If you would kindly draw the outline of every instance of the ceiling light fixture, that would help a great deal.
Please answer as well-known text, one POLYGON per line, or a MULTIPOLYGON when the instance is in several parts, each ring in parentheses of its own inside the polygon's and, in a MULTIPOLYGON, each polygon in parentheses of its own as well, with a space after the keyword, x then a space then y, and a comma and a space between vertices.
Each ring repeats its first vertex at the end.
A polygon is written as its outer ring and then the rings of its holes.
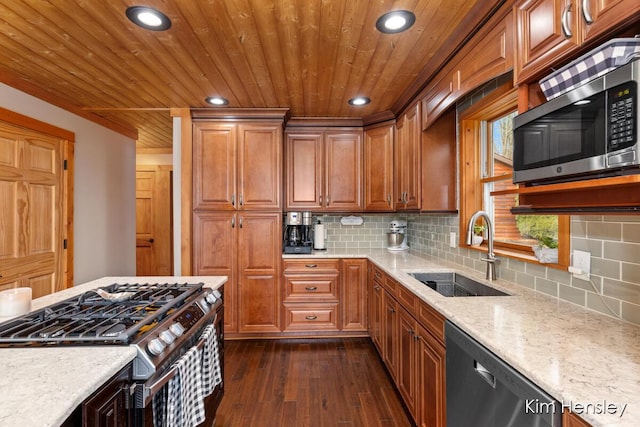
POLYGON ((141 6, 132 6, 126 9, 126 15, 132 22, 141 27, 149 30, 162 31, 169 29, 171 26, 171 20, 166 15, 159 11, 149 7, 141 6))
POLYGON ((416 17, 412 12, 405 10, 397 10, 383 14, 376 22, 376 28, 383 33, 393 34, 405 31, 411 27, 415 22, 416 17))
POLYGON ((349 99, 348 103, 351 105, 356 106, 363 106, 370 103, 370 99, 367 97, 358 96, 360 97, 356 97, 349 99))
POLYGON ((206 98, 205 101, 209 104, 216 106, 223 106, 228 105, 229 101, 226 99, 220 96, 212 96, 206 98))

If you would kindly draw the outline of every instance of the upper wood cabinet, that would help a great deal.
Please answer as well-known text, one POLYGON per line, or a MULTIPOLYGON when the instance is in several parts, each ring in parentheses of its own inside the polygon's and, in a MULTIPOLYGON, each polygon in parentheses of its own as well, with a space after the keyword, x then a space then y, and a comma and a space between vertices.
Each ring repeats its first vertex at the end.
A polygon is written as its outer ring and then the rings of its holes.
POLYGON ((421 176, 422 182, 422 203, 421 210, 425 212, 457 212, 456 189, 456 112, 454 108, 450 108, 444 115, 440 116, 430 128, 423 132, 421 141, 422 149, 422 172, 421 176))
POLYGON ((286 198, 285 210, 335 211, 341 212, 363 211, 362 191, 363 187, 363 138, 361 129, 328 130, 324 129, 293 129, 286 132, 285 149, 286 176, 285 180, 286 198))
POLYGON ((385 125, 365 130, 364 141, 364 210, 368 212, 388 212, 394 210, 394 170, 393 166, 394 146, 394 128, 393 124, 385 125))
POLYGON ((409 108, 398 120, 396 124, 396 131, 397 137, 395 151, 395 196, 396 210, 419 210, 421 205, 421 145, 420 103, 416 103, 413 107, 409 108))
POLYGON ((516 56, 515 79, 518 83, 538 79, 551 72, 553 67, 576 51, 581 45, 616 31, 619 24, 628 24, 637 19, 637 15, 640 10, 640 3, 636 0, 521 0, 515 4, 516 36, 516 56))
POLYGON ((282 206, 281 196, 282 176, 282 121, 258 123, 234 123, 203 121, 196 121, 193 127, 193 210, 207 209, 216 210, 280 210, 282 206))
POLYGON ((454 103, 456 99, 460 96, 461 88, 460 75, 460 69, 446 73, 437 80, 422 99, 423 117, 422 129, 427 129, 437 118, 441 113, 454 103))

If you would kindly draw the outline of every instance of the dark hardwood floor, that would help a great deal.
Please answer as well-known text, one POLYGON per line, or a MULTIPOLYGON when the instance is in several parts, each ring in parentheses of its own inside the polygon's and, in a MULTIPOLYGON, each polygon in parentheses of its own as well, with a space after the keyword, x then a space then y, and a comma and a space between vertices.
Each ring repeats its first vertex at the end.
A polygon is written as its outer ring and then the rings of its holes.
POLYGON ((225 341, 225 386, 224 397, 216 415, 215 427, 230 426, 293 427, 336 426, 411 426, 410 422, 401 403, 400 398, 369 338, 350 338, 346 339, 271 340, 225 341))

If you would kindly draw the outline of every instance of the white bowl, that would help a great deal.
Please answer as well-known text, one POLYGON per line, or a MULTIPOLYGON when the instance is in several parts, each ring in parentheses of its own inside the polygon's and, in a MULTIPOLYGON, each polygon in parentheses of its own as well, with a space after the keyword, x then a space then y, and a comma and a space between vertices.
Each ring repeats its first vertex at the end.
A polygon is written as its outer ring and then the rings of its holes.
POLYGON ((10 289, 0 292, 0 317, 5 317, 21 315, 31 311, 32 289, 28 287, 21 287, 10 289))

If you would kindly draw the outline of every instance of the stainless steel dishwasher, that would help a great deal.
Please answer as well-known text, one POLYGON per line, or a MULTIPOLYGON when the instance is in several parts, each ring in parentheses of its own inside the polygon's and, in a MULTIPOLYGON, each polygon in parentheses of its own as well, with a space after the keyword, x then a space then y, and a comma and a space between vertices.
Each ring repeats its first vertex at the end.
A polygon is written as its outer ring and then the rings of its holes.
POLYGON ((445 326, 446 342, 446 415, 448 427, 526 427, 561 426, 561 404, 451 322, 447 321, 445 326))

